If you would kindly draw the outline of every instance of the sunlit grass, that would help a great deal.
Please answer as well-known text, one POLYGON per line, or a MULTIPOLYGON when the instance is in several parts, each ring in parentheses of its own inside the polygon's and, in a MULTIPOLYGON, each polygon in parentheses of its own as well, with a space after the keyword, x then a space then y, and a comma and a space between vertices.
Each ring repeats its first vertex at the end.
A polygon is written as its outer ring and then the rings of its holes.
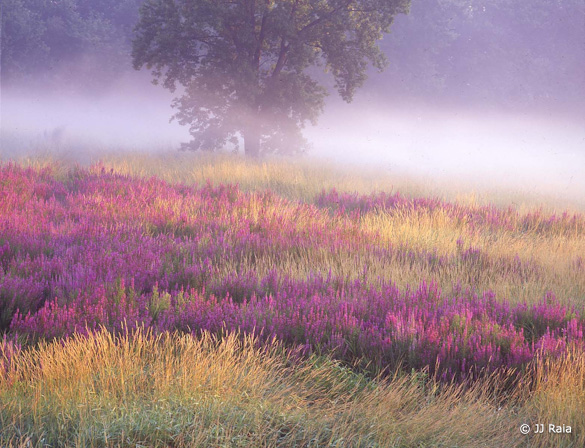
POLYGON ((459 250, 458 241, 482 251, 490 258, 495 259, 503 257, 512 258, 517 257, 526 262, 532 262, 541 268, 540 275, 521 280, 507 276, 505 272, 491 272, 485 267, 480 273, 475 266, 458 266, 458 269, 447 269, 435 276, 444 288, 466 278, 473 280, 465 284, 482 290, 489 289, 495 292, 498 296, 521 301, 530 301, 542 296, 547 290, 553 290, 560 297, 585 303, 585 277, 574 268, 575 260, 585 254, 585 233, 576 230, 569 233, 543 233, 532 230, 521 232, 513 232, 503 229, 472 228, 469 224, 455 221, 444 211, 439 209, 431 212, 424 210, 404 210, 392 213, 380 212, 370 212, 361 218, 364 228, 379 235, 382 240, 392 244, 402 245, 421 250, 433 251, 446 256, 455 256, 459 250))
POLYGON ((241 156, 225 154, 204 154, 177 152, 146 154, 142 152, 115 154, 110 152, 93 158, 103 162, 105 167, 120 173, 143 177, 155 176, 171 182, 179 182, 189 184, 205 184, 208 180, 214 183, 237 183, 245 191, 269 189, 282 196, 296 200, 311 201, 323 190, 334 188, 340 191, 349 191, 366 194, 378 191, 398 191, 408 196, 432 196, 471 205, 494 204, 505 207, 513 206, 524 212, 543 207, 546 211, 561 210, 585 210, 585 201, 571 201, 559 194, 518 189, 478 184, 471 187, 468 183, 454 179, 432 179, 413 174, 388 172, 382 170, 360 166, 344 166, 322 160, 307 158, 295 159, 274 157, 255 161, 241 156))
POLYGON ((571 349, 566 355, 559 359, 543 359, 534 364, 526 376, 531 379, 517 392, 521 398, 521 415, 525 422, 532 424, 538 423, 545 425, 545 435, 533 435, 530 439, 530 446, 538 447, 563 446, 581 447, 585 445, 585 391, 585 353, 581 350, 571 349), (571 426, 571 436, 549 432, 549 423, 558 426, 571 426))
MULTIPOLYGON (((413 446, 576 447, 585 446, 585 358, 582 349, 573 348, 559 359, 544 358, 529 366, 518 390, 509 390, 495 377, 482 378, 471 385, 447 385, 426 377, 424 372, 391 371, 384 380, 367 378, 359 371, 322 357, 297 358, 276 342, 261 347, 254 338, 231 335, 223 339, 206 334, 199 340, 191 336, 165 333, 156 336, 146 331, 116 336, 103 331, 63 342, 43 343, 13 354, 5 376, 0 367, 0 446, 350 446, 409 447, 413 446), (572 434, 520 435, 519 424, 572 425, 572 434)), ((527 196, 462 195, 455 189, 438 190, 437 186, 416 184, 412 179, 388 177, 282 160, 251 161, 236 157, 181 154, 166 156, 125 155, 107 157, 102 164, 89 169, 95 174, 103 170, 144 178, 155 176, 176 184, 238 183, 243 190, 257 193, 240 197, 236 205, 211 210, 195 200, 187 203, 173 197, 151 197, 139 209, 106 196, 98 190, 79 199, 81 205, 106 210, 103 220, 110 216, 139 225, 144 220, 143 234, 149 237, 192 235, 200 217, 226 225, 225 241, 237 242, 240 223, 254 227, 253 235, 288 233, 302 236, 303 246, 262 246, 262 251, 247 250, 214 257, 213 273, 219 280, 252 271, 259 279, 275 272, 300 281, 318 273, 346 279, 389 280, 401 288, 416 286, 423 280, 434 281, 447 295, 455 287, 494 292, 498 299, 537 304, 548 291, 582 311, 585 306, 585 275, 575 262, 585 255, 585 233, 567 226, 515 229, 470 225, 441 209, 403 208, 370 211, 355 215, 340 213, 313 204, 324 188, 358 192, 399 191, 408 196, 435 195, 472 206, 489 202, 515 207, 523 217, 543 206, 542 217, 562 206, 527 196), (508 267, 515 257, 531 268, 523 274, 508 267), (329 234, 351 246, 323 244, 329 234), (467 259, 462 254, 471 247, 485 258, 467 259), (444 264, 427 263, 427 254, 447 259, 444 264), (277 194, 269 198, 260 192, 269 189, 277 194), (148 216, 161 216, 161 221, 148 221, 148 216)), ((70 162, 49 159, 26 159, 20 163, 38 169, 49 168, 55 180, 68 181, 77 171, 70 162)), ((213 239, 208 235, 198 243, 202 248, 213 239)))
POLYGON ((144 331, 115 337, 104 331, 84 337, 75 337, 63 343, 56 342, 25 350, 14 357, 8 372, 0 378, 0 444, 6 446, 51 446, 257 446, 282 447, 305 446, 358 446, 401 447, 424 446, 516 446, 519 439, 514 427, 519 418, 506 408, 498 410, 486 384, 465 389, 461 386, 440 386, 417 374, 402 376, 385 381, 368 379, 324 357, 292 362, 291 354, 276 343, 261 347, 250 337, 239 338, 232 334, 220 340, 206 333, 200 339, 172 334, 154 336, 144 331))
MULTIPOLYGON (((389 278, 402 285, 433 277, 446 289, 463 280, 463 284, 480 290, 491 289, 499 296, 518 301, 539 299, 547 290, 554 290, 560 299, 585 301, 585 278, 573 269, 574 261, 585 253, 585 235, 581 232, 543 234, 530 229, 515 233, 502 229, 471 228, 469 223, 454 221, 443 209, 431 211, 422 210, 404 210, 400 212, 370 212, 361 217, 361 226, 365 231, 376 233, 382 241, 421 250, 434 251, 441 255, 454 255, 457 251, 457 241, 481 250, 491 257, 519 257, 523 260, 537 263, 544 270, 539 278, 521 282, 492 273, 465 272, 466 266, 439 273, 429 272, 418 266, 413 269, 387 260, 373 260, 365 254, 357 255, 364 260, 356 261, 356 253, 347 254, 349 261, 339 254, 307 254, 302 258, 284 255, 283 259, 270 259, 258 263, 260 270, 263 264, 282 267, 283 271, 295 276, 303 276, 312 269, 324 272, 332 271, 351 278, 360 275, 366 262, 371 278, 389 278)), ((285 161, 277 159, 265 161, 252 161, 233 156, 179 154, 165 156, 146 156, 141 154, 104 157, 104 166, 119 173, 142 177, 156 176, 171 182, 201 185, 208 181, 215 183, 236 183, 245 191, 270 190, 289 199, 312 202, 320 192, 333 188, 367 194, 377 191, 400 192, 407 196, 435 196, 472 206, 491 204, 516 207, 522 215, 540 210, 544 213, 561 212, 571 205, 578 211, 579 204, 566 204, 562 200, 526 193, 483 189, 474 193, 464 192, 462 185, 432 182, 405 176, 390 176, 371 170, 360 169, 352 171, 338 167, 328 167, 304 161, 285 161)), ((234 267, 228 262, 226 269, 234 267)))

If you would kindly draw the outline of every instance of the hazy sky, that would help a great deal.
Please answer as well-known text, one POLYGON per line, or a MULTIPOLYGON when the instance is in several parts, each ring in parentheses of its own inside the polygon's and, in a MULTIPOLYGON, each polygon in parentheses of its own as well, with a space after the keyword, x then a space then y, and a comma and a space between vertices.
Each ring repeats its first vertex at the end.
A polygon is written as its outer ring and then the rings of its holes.
POLYGON ((518 186, 535 191, 550 187, 573 196, 585 194, 585 122, 581 120, 516 113, 478 112, 466 109, 439 109, 422 106, 402 107, 368 107, 368 101, 358 99, 355 105, 337 104, 329 105, 318 126, 307 131, 314 145, 314 152, 339 162, 364 163, 398 173, 402 172, 435 176, 445 179, 455 177, 460 180, 518 186))
MULTIPOLYGON (((339 163, 372 165, 396 173, 402 172, 536 189, 549 188, 572 197, 585 196, 585 50, 585 20, 577 21, 569 11, 559 7, 557 21, 551 25, 557 44, 565 39, 571 45, 547 48, 551 34, 534 35, 532 25, 524 20, 526 4, 504 17, 490 16, 491 10, 480 3, 476 10, 444 8, 445 2, 431 2, 441 20, 426 17, 422 0, 413 0, 412 15, 397 17, 392 33, 384 39, 382 47, 388 54, 390 66, 385 73, 373 75, 351 104, 344 103, 332 94, 316 127, 307 126, 305 134, 313 145, 310 155, 339 163), (470 25, 491 29, 496 18, 516 34, 513 40, 499 30, 470 29, 470 25), (425 20, 437 24, 431 30, 425 20)), ((159 86, 152 86, 147 77, 130 71, 98 94, 59 89, 25 81, 2 85, 0 109, 0 154, 4 158, 48 148, 75 155, 112 149, 153 150, 174 148, 190 138, 187 129, 169 121, 172 95, 159 86)))
MULTIPOLYGON (((309 126, 305 132, 312 144, 310 155, 341 164, 374 166, 392 173, 408 173, 508 185, 536 191, 549 187, 573 197, 578 194, 585 195, 585 123, 581 120, 525 114, 475 112, 464 108, 443 110, 424 106, 386 106, 374 105, 358 95, 354 103, 331 101, 315 127, 309 126)), ((2 100, 2 147, 5 158, 8 154, 9 145, 27 152, 47 148, 82 157, 84 152, 106 151, 112 148, 132 150, 169 150, 190 138, 187 129, 169 121, 171 95, 158 87, 143 82, 139 89, 126 86, 109 94, 94 98, 43 93, 4 92, 2 100)))

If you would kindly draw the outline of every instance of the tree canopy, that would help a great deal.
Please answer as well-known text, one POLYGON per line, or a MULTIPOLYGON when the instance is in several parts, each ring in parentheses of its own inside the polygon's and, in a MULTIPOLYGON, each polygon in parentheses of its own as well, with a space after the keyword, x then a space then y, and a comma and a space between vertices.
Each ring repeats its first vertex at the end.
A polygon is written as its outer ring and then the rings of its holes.
POLYGON ((307 121, 314 122, 321 111, 327 91, 316 79, 313 68, 321 66, 333 76, 335 88, 344 100, 351 101, 354 93, 365 81, 368 64, 382 70, 386 62, 377 42, 388 32, 396 14, 407 12, 410 0, 147 0, 141 8, 132 51, 134 67, 138 69, 144 66, 151 69, 155 79, 173 92, 179 85, 181 94, 174 102, 179 122, 189 125, 193 140, 187 147, 194 149, 216 149, 229 141, 238 146, 238 135, 243 136, 246 154, 254 156, 268 152, 289 153, 303 149, 305 142, 300 132, 307 121))
POLYGON ((138 19, 138 9, 143 0, 2 0, 1 9, 1 54, 2 80, 10 82, 16 80, 50 81, 57 85, 81 83, 83 88, 98 87, 112 80, 129 67, 130 42, 132 35, 132 29, 138 19))
POLYGON ((577 108, 582 110, 585 91, 585 2, 581 0, 532 0, 528 1, 506 0, 413 0, 409 14, 400 17, 392 27, 391 39, 384 40, 380 47, 392 62, 382 78, 372 79, 368 86, 380 101, 396 100, 397 95, 405 98, 422 97, 435 101, 443 107, 450 103, 474 107, 492 107, 523 110, 577 108))
MULTIPOLYGON (((238 93, 262 102, 274 99, 272 110, 262 109, 257 115, 268 115, 276 126, 261 139, 265 151, 303 146, 299 126, 319 116, 327 86, 336 88, 349 99, 365 77, 364 64, 383 65, 383 59, 375 47, 381 26, 361 26, 370 9, 385 4, 385 25, 393 14, 406 10, 407 4, 386 2, 312 1, 173 1, 148 1, 135 46, 135 56, 159 72, 158 80, 165 84, 167 72, 177 88, 178 117, 202 138, 190 147, 211 148, 238 135, 238 115, 252 118, 245 102, 236 100, 225 80, 234 73, 249 73, 238 80, 238 93), (263 29, 257 85, 252 63, 261 29, 263 29), (278 65, 281 37, 286 39, 276 82, 271 75, 278 65), (210 118, 207 129, 200 123, 192 120, 194 113, 210 118), (316 19, 320 21, 297 36, 296 32, 316 19), (366 36, 361 45, 352 43, 359 33, 366 36), (288 115, 278 104, 289 104, 288 115), (317 64, 328 70, 333 77, 324 74, 317 64), (254 5, 253 27, 249 8, 254 5), (328 14, 341 7, 338 16, 328 14), (215 109, 196 109, 207 104, 215 109), (347 55, 352 58, 348 64, 343 63, 347 55), (207 103, 198 96, 208 95, 207 103)), ((399 15, 392 25, 390 35, 378 44, 391 63, 382 76, 372 76, 361 92, 382 104, 407 104, 422 101, 444 107, 491 108, 570 113, 582 112, 585 95, 585 44, 583 22, 585 3, 581 0, 533 0, 525 2, 514 0, 413 0, 408 15, 399 15)), ((3 91, 12 85, 80 93, 101 93, 115 86, 118 79, 132 70, 132 32, 139 19, 139 8, 146 0, 0 0, 0 73, 3 91)))

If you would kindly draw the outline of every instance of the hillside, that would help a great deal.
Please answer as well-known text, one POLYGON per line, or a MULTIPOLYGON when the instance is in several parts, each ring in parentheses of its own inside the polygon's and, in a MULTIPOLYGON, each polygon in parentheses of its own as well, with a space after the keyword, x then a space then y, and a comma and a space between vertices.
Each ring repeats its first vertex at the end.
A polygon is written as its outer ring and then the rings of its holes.
POLYGON ((288 178, 270 165, 246 162, 221 163, 196 176, 183 176, 170 165, 158 167, 159 172, 136 172, 136 167, 148 166, 148 157, 141 162, 110 159, 87 168, 50 164, 34 167, 5 162, 0 168, 0 327, 4 335, 0 347, 0 445, 9 446, 131 446, 552 446, 582 446, 585 441, 585 361, 583 332, 585 324, 585 214, 506 204, 506 199, 468 201, 431 194, 422 187, 387 188, 387 184, 303 171, 291 165, 288 178), (565 425, 565 433, 520 434, 522 423, 565 425), (240 184, 225 183, 236 177, 240 184))

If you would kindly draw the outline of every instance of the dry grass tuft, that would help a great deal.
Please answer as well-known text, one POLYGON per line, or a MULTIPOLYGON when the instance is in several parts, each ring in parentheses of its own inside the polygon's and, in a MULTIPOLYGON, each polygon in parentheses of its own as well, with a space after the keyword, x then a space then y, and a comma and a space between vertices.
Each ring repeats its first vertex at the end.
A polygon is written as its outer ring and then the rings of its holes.
POLYGON ((527 375, 531 380, 518 390, 524 421, 530 425, 539 424, 544 424, 544 434, 533 434, 530 438, 530 446, 537 447, 585 447, 585 352, 578 348, 572 348, 561 359, 541 359, 533 365, 527 375), (559 434, 548 430, 549 423, 558 426, 571 426, 571 434, 559 434))
POLYGON ((14 447, 44 446, 83 447, 147 446, 160 447, 253 446, 282 447, 311 446, 401 447, 424 446, 515 446, 519 440, 514 428, 516 419, 508 410, 497 410, 486 385, 465 389, 461 386, 440 387, 420 374, 407 375, 384 381, 369 379, 325 358, 315 357, 305 361, 295 360, 277 343, 260 347, 254 339, 231 334, 220 340, 206 333, 199 340, 189 335, 169 334, 155 336, 140 329, 137 333, 114 336, 104 331, 24 350, 13 359, 12 366, 0 381, 0 445, 14 447))

